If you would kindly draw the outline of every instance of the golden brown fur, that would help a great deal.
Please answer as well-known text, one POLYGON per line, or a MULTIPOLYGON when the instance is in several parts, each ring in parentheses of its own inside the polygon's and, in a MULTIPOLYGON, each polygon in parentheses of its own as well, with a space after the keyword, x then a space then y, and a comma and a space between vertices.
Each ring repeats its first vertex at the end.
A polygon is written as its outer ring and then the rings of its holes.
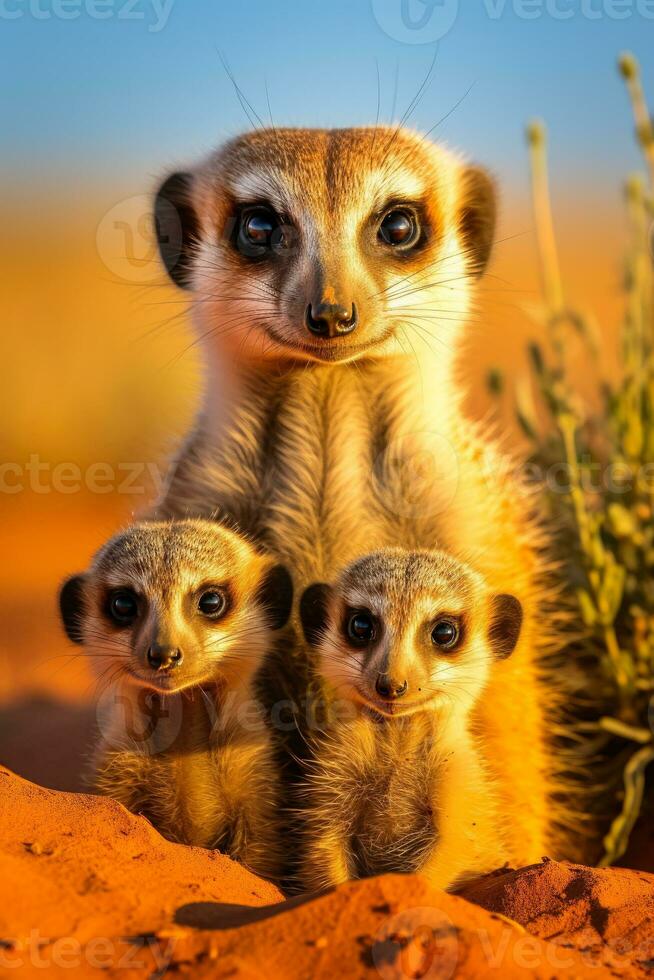
MULTIPOLYGON (((157 513, 167 516, 199 515, 232 520, 292 568, 299 592, 315 581, 330 580, 350 561, 378 547, 440 548, 474 567, 496 593, 513 592, 522 603, 525 619, 518 650, 491 681, 479 713, 485 767, 492 773, 511 837, 510 853, 520 865, 569 853, 569 844, 559 835, 554 797, 560 788, 551 741, 559 685, 547 660, 559 643, 552 613, 546 538, 535 515, 534 501, 516 481, 488 435, 463 416, 455 362, 463 326, 493 239, 493 196, 489 180, 452 154, 410 131, 375 128, 339 131, 307 130, 260 131, 234 140, 184 177, 163 186, 157 212, 172 208, 185 230, 177 256, 161 247, 171 275, 190 291, 193 316, 204 346, 208 383, 202 412, 181 453, 157 513), (293 244, 259 262, 249 262, 234 248, 232 230, 242 207, 263 198, 294 228, 293 244), (426 232, 421 247, 402 257, 381 246, 373 234, 385 209, 398 200, 414 210, 426 232), (357 305, 359 321, 355 334, 326 340, 310 336, 302 319, 306 305, 329 301, 357 305)), ((269 705, 289 696, 298 704, 298 724, 302 724, 311 657, 295 624, 265 693, 269 705)), ((172 230, 163 222, 162 237, 172 230)))
POLYGON ((444 889, 519 859, 499 796, 498 783, 483 761, 483 728, 475 716, 489 680, 496 671, 501 679, 504 659, 513 652, 522 622, 519 604, 510 596, 491 597, 481 577, 443 553, 387 549, 357 561, 343 572, 334 586, 312 586, 300 606, 308 641, 318 643, 319 671, 332 692, 334 711, 329 727, 314 738, 314 758, 304 796, 302 882, 305 888, 319 888, 370 874, 419 872, 444 889), (458 637, 451 649, 440 649, 431 638, 431 631, 438 622, 455 623, 458 637), (362 616, 375 628, 372 639, 358 642, 347 633, 351 619, 362 616), (390 686, 381 697, 378 686, 381 678, 390 686), (400 696, 389 693, 402 683, 400 696))
POLYGON ((68 580, 61 592, 63 621, 71 638, 82 643, 105 689, 98 708, 100 739, 96 752, 96 787, 133 811, 145 814, 166 838, 194 845, 220 848, 264 876, 278 874, 281 858, 278 834, 279 780, 263 712, 253 692, 253 680, 272 642, 269 630, 284 618, 283 606, 290 607, 290 596, 274 594, 285 588, 284 574, 242 538, 214 522, 190 520, 136 524, 116 536, 99 551, 86 574, 68 580), (114 621, 109 609, 114 596, 127 594, 135 598, 139 611, 128 624, 114 621), (207 618, 200 610, 199 596, 217 593, 225 597, 225 611, 216 619, 207 618), (148 651, 170 649, 182 652, 182 660, 169 667, 151 667, 148 651))
POLYGON ((167 695, 158 706, 157 698, 150 700, 145 710, 138 710, 132 689, 120 693, 121 705, 118 717, 123 721, 128 701, 135 706, 132 716, 138 733, 149 727, 153 714, 165 713, 172 721, 158 719, 156 735, 151 737, 145 752, 141 740, 128 739, 123 732, 112 732, 97 745, 95 788, 122 803, 131 811, 145 815, 166 838, 181 843, 220 849, 264 877, 276 878, 282 866, 278 813, 280 798, 278 772, 262 717, 256 718, 256 708, 247 706, 247 724, 224 717, 224 706, 216 691, 204 696, 198 689, 188 694, 167 695))

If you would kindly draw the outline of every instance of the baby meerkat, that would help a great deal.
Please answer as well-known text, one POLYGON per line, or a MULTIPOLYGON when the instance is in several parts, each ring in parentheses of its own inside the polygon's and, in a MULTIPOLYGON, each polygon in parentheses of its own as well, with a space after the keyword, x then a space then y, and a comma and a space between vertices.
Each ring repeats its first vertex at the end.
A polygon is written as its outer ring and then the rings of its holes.
POLYGON ((260 874, 274 878, 279 866, 277 777, 273 749, 254 690, 254 677, 272 643, 271 632, 287 623, 292 600, 292 585, 288 571, 255 551, 247 540, 216 522, 200 520, 137 523, 113 538, 98 551, 86 573, 67 579, 60 592, 60 608, 65 629, 71 640, 84 645, 98 677, 111 683, 110 697, 103 698, 95 786, 133 811, 145 814, 165 837, 175 841, 221 849, 260 874))
POLYGON ((318 650, 317 668, 334 693, 334 712, 328 729, 318 735, 302 815, 305 847, 301 875, 304 887, 317 888, 372 874, 420 872, 441 889, 497 868, 513 858, 502 825, 501 807, 494 780, 484 763, 474 715, 496 661, 508 658, 516 647, 522 624, 522 606, 512 595, 492 595, 481 577, 470 568, 442 552, 380 550, 349 565, 333 586, 318 584, 307 588, 300 602, 306 640, 318 650))

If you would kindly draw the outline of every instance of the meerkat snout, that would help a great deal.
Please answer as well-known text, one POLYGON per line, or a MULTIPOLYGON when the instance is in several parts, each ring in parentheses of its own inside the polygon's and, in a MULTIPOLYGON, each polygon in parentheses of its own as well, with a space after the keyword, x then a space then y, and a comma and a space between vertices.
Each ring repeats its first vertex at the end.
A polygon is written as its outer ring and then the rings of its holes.
POLYGON ((386 674, 380 674, 375 683, 375 689, 381 698, 391 701, 401 698, 407 693, 409 685, 407 680, 400 681, 386 674))
POLYGON ((183 652, 179 647, 175 647, 168 644, 162 644, 155 642, 148 647, 147 652, 147 663, 155 670, 162 671, 174 668, 180 666, 183 661, 183 652))
POLYGON ((349 308, 336 303, 323 303, 315 304, 311 303, 306 307, 305 320, 308 331, 315 336, 332 338, 349 334, 355 330, 358 322, 357 306, 353 302, 349 308))

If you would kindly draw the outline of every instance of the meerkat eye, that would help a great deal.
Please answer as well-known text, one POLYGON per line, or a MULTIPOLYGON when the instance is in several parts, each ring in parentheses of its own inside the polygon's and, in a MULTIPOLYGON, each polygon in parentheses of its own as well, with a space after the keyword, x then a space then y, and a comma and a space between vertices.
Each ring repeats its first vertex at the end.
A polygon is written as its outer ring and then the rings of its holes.
POLYGON ((208 618, 217 619, 224 615, 227 609, 227 598, 223 592, 216 590, 208 590, 201 595, 198 601, 198 608, 202 614, 208 618))
POLYGON ((417 241, 419 231, 417 219, 411 212, 398 209, 390 210, 384 217, 379 227, 379 238, 387 245, 394 247, 409 248, 417 241))
POLYGON ((265 212, 254 212, 246 216, 243 221, 243 234, 247 238, 248 242, 254 245, 268 245, 275 227, 275 223, 273 217, 269 214, 265 212))
POLYGON ((376 634, 376 626, 375 621, 371 614, 365 611, 357 611, 350 616, 347 622, 347 635, 352 642, 358 645, 363 645, 371 643, 374 639, 376 634))
POLYGON ((251 258, 260 258, 276 246, 282 245, 284 236, 277 215, 269 208, 261 206, 254 208, 248 208, 241 213, 235 242, 238 251, 245 256, 251 258))
POLYGON ((454 620, 444 618, 437 621, 434 625, 431 632, 431 639, 433 644, 440 649, 445 650, 452 650, 458 643, 461 635, 459 626, 454 620))
POLYGON ((111 618, 118 624, 122 626, 130 625, 137 617, 138 613, 138 604, 135 594, 129 590, 121 590, 115 592, 110 596, 108 606, 108 611, 111 618))

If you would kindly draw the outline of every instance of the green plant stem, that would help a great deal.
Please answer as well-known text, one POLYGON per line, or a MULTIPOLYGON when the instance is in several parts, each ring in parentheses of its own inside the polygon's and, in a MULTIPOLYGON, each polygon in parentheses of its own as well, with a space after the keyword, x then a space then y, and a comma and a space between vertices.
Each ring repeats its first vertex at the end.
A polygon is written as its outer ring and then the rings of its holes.
POLYGON ((563 346, 560 334, 561 323, 564 313, 564 296, 554 230, 548 174, 547 153, 547 138, 545 126, 540 122, 533 122, 528 129, 528 141, 532 181, 532 195, 534 215, 539 252, 544 296, 549 315, 553 344, 560 362, 563 358, 563 346))
POLYGON ((611 733, 632 741, 645 745, 652 742, 652 733, 649 729, 632 726, 611 717, 602 717, 599 722, 600 728, 611 733))
POLYGON ((607 866, 614 863, 625 854, 628 844, 629 838, 641 810, 645 788, 645 771, 647 767, 654 759, 654 741, 633 754, 626 766, 624 772, 624 798, 621 812, 614 820, 604 841, 605 849, 605 854, 600 862, 600 866, 607 866))
MULTIPOLYGON (((570 414, 564 413, 557 416, 557 423, 562 434, 566 459, 570 475, 570 490, 581 547, 587 564, 592 566, 594 553, 592 532, 582 490, 580 470, 575 442, 575 420, 570 414)), ((613 623, 601 622, 601 629, 604 642, 619 690, 621 710, 621 715, 630 719, 634 716, 629 700, 633 691, 633 678, 625 665, 626 661, 620 648, 613 623)), ((588 581, 597 607, 598 603, 597 592, 589 576, 588 581)))
POLYGON ((621 70, 626 82, 636 126, 637 137, 648 167, 650 179, 650 188, 654 190, 654 128, 641 82, 640 67, 636 59, 629 54, 621 58, 621 70))

